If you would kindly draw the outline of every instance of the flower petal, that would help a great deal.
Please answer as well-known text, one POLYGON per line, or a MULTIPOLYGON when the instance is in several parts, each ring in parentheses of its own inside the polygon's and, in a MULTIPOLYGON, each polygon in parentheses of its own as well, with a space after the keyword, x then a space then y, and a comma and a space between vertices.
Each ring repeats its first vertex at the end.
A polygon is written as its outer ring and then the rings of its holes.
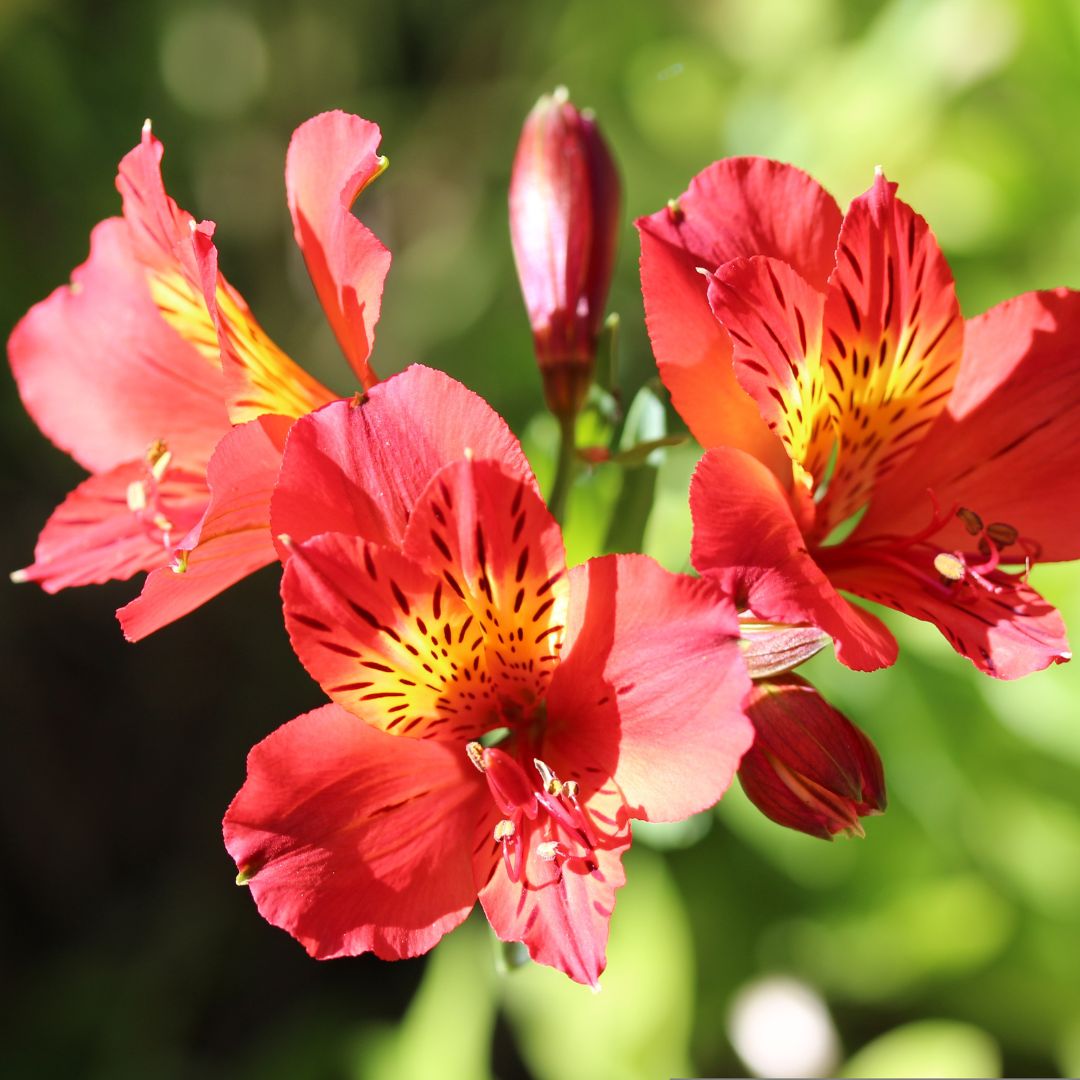
POLYGON ((247 779, 223 819, 225 843, 264 918, 293 935, 312 956, 322 959, 373 952, 386 960, 420 955, 466 918, 477 897, 469 860, 474 824, 483 812, 486 791, 462 752, 434 743, 396 739, 377 732, 337 706, 328 705, 292 720, 258 744, 249 754, 247 779))
POLYGON ((824 359, 828 392, 839 442, 836 463, 820 512, 823 534, 867 503, 876 485, 907 458, 945 408, 960 365, 963 345, 963 324, 951 272, 926 222, 895 196, 896 186, 879 174, 870 190, 852 202, 840 234, 836 268, 830 280, 825 307, 824 359))
POLYGON ((228 427, 220 374, 206 363, 202 356, 165 324, 150 297, 142 267, 133 258, 128 227, 121 219, 108 219, 93 229, 89 259, 73 272, 71 286, 62 286, 26 314, 12 333, 8 348, 13 371, 25 406, 46 435, 89 471, 102 472, 142 457, 154 441, 165 440, 177 463, 196 470, 205 465, 215 444, 228 427))
POLYGON ((121 161, 117 183, 124 205, 124 216, 131 229, 133 250, 145 270, 152 297, 165 321, 224 373, 230 419, 237 425, 263 414, 301 415, 331 400, 335 396, 290 360, 266 335, 237 291, 218 273, 216 249, 211 241, 214 225, 205 221, 200 226, 166 194, 161 175, 162 145, 145 125, 140 144, 121 161))
POLYGON ((232 429, 220 442, 209 464, 207 476, 211 499, 201 520, 180 543, 169 565, 156 568, 147 578, 140 596, 117 612, 125 637, 134 642, 183 616, 253 572, 278 558, 269 530, 270 496, 280 468, 282 450, 290 422, 286 417, 266 416, 232 429))
POLYGON ((982 672, 1004 679, 1013 679, 1071 658, 1061 614, 1020 578, 997 571, 984 575, 985 583, 969 580, 946 582, 935 570, 932 554, 920 549, 909 554, 906 569, 897 560, 884 564, 876 560, 859 561, 854 551, 838 553, 844 564, 830 569, 830 578, 836 586, 936 625, 959 653, 970 658, 982 672))
POLYGON ((51 594, 63 588, 126 579, 138 572, 163 565, 172 557, 172 543, 191 528, 205 508, 208 491, 202 476, 172 469, 159 484, 155 483, 156 499, 147 497, 145 485, 151 482, 146 461, 128 463, 89 478, 79 485, 51 515, 35 547, 35 563, 12 576, 17 581, 34 581, 51 594))
POLYGON ((705 581, 668 572, 646 556, 624 555, 594 559, 570 571, 571 607, 565 658, 553 678, 548 700, 546 736, 541 755, 561 774, 581 769, 586 793, 611 777, 634 817, 655 821, 677 820, 713 805, 726 790, 753 735, 742 706, 751 686, 740 651, 738 622, 732 601, 705 581))
POLYGON ((722 448, 709 451, 699 464, 691 483, 690 498, 694 528, 691 557, 694 565, 701 573, 711 572, 739 607, 747 606, 756 617, 790 625, 814 625, 834 638, 836 656, 842 663, 857 670, 872 670, 895 662, 896 642, 878 618, 844 600, 808 552, 784 492, 774 477, 761 464, 740 451, 722 448))
POLYGON ((368 363, 380 310, 384 281, 391 262, 390 253, 377 238, 351 214, 351 206, 363 189, 386 169, 387 159, 376 154, 381 137, 378 125, 339 110, 316 115, 295 130, 287 153, 285 173, 289 207, 295 234, 317 294, 340 346, 362 385, 369 389, 377 380, 368 363))
POLYGON ((560 528, 537 493, 523 476, 508 474, 498 462, 470 460, 449 464, 434 477, 417 504, 406 531, 404 553, 426 567, 462 597, 476 617, 477 631, 483 634, 489 678, 503 710, 509 713, 513 700, 530 712, 546 693, 547 683, 561 653, 567 606, 566 558, 560 528))
POLYGON ((787 472, 786 458, 740 390, 732 374, 730 339, 703 310, 707 284, 697 270, 710 272, 735 258, 765 255, 788 263, 815 288, 824 290, 842 217, 834 200, 808 175, 790 166, 760 158, 746 157, 721 160, 700 173, 674 205, 637 222, 642 244, 641 277, 649 333, 662 376, 678 411, 702 446, 732 445, 757 456, 782 476, 787 472))
POLYGON ((670 393, 673 405, 695 438, 704 446, 733 445, 766 462, 780 475, 791 470, 782 446, 762 420, 755 405, 738 384, 733 373, 731 340, 708 309, 706 280, 687 261, 683 251, 641 227, 641 277, 648 332, 662 380, 670 393))
POLYGON ((823 477, 835 442, 821 358, 821 340, 825 295, 812 287, 785 262, 763 257, 735 260, 720 267, 709 281, 708 296, 713 313, 724 326, 732 340, 735 376, 744 390, 754 399, 770 430, 776 432, 796 467, 795 473, 812 490, 823 477))
POLYGON ((337 396, 291 360, 269 337, 255 319, 243 298, 227 281, 218 269, 217 250, 212 241, 214 223, 202 222, 191 235, 197 262, 202 304, 198 312, 210 319, 218 343, 230 418, 234 424, 240 424, 267 414, 276 414, 295 418, 306 414, 333 400, 337 396))
POLYGON ((273 534, 287 534, 297 543, 324 532, 343 532, 395 547, 402 545, 409 516, 432 476, 448 462, 461 459, 469 449, 479 458, 497 459, 509 470, 534 480, 516 438, 499 415, 484 400, 444 373, 416 365, 376 386, 359 401, 339 401, 297 422, 290 434, 272 507, 273 534))
MULTIPOLYGON (((1025 294, 997 306, 966 324, 964 359, 949 405, 902 470, 893 471, 877 492, 853 539, 884 533, 915 534, 930 518, 929 488, 943 507, 962 506, 975 511, 986 522, 1006 522, 1037 547, 1038 559, 1052 561, 1080 558, 1080 501, 1075 494, 1080 465, 1080 293, 1063 290, 1025 294)), ((958 520, 934 540, 946 548, 958 547, 970 539, 958 520)))
POLYGON ((512 881, 493 833, 501 814, 492 806, 475 831, 474 873, 481 903, 496 935, 503 941, 522 941, 533 960, 559 969, 578 982, 599 990, 599 977, 606 965, 606 946, 610 919, 615 903, 615 891, 626 882, 621 857, 631 844, 630 830, 622 800, 617 794, 596 795, 589 799, 585 810, 595 823, 599 817, 613 824, 595 828, 597 844, 585 857, 544 859, 541 845, 556 842, 573 851, 580 847, 561 824, 552 821, 543 829, 525 819, 519 823, 524 835, 521 873, 518 881, 512 881))
POLYGON ((369 723, 393 734, 463 742, 534 712, 558 658, 565 615, 564 558, 559 530, 525 479, 505 475, 494 463, 473 461, 449 465, 430 482, 411 519, 403 553, 342 534, 325 534, 294 547, 283 581, 286 622, 297 655, 330 697, 369 723))

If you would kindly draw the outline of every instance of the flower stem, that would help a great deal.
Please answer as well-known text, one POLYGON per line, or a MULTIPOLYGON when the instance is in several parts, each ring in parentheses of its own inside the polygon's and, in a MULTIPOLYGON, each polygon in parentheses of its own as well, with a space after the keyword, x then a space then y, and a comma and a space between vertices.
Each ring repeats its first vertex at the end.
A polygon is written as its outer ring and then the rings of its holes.
POLYGON ((560 417, 560 432, 559 451, 556 472, 549 499, 549 509, 558 523, 563 524, 570 489, 572 485, 577 465, 576 430, 576 418, 571 417, 560 417))

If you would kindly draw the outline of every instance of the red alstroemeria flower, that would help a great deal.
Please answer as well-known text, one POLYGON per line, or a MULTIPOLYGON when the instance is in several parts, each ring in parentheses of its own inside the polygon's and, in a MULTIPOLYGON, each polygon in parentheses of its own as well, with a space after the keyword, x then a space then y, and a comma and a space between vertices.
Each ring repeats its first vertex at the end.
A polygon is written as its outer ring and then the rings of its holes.
MULTIPOLYGON (((336 397, 292 362, 265 334, 240 296, 217 271, 211 223, 198 224, 166 194, 159 169, 163 147, 146 125, 140 143, 120 163, 117 185, 123 199, 123 216, 100 223, 92 234, 90 257, 59 290, 30 310, 11 335, 8 352, 24 404, 46 435, 92 473, 51 516, 39 539, 33 564, 12 576, 37 582, 48 591, 151 572, 140 598, 118 612, 126 635, 133 641, 174 620, 277 556, 267 527, 269 502, 289 422, 336 397)), ((386 248, 348 211, 357 194, 386 164, 377 154, 379 128, 357 117, 338 112, 316 116, 295 131, 286 162, 286 184, 294 231, 320 299, 353 370, 365 388, 376 381, 367 361, 389 258, 386 248)))
POLYGON ((273 520, 307 528, 285 540, 291 550, 282 586, 287 625, 296 653, 334 702, 288 723, 252 749, 246 781, 224 818, 225 842, 265 919, 291 933, 319 959, 373 951, 387 960, 421 954, 466 917, 478 898, 499 938, 524 942, 534 958, 594 987, 603 969, 607 930, 633 819, 674 820, 711 805, 727 787, 752 734, 742 707, 750 685, 739 652, 735 612, 708 582, 668 573, 644 556, 612 556, 567 571, 560 530, 543 504, 517 444, 496 414, 448 377, 416 367, 385 386, 413 379, 436 405, 422 421, 379 406, 378 386, 362 404, 336 403, 298 422, 288 445, 273 520), (474 449, 443 465, 450 427, 474 449))
POLYGON ((929 228, 881 175, 842 217, 831 197, 803 172, 764 159, 732 159, 711 165, 673 206, 641 221, 643 292, 654 351, 676 406, 707 449, 691 488, 694 566, 720 575, 736 597, 761 619, 818 626, 834 637, 838 658, 855 669, 872 669, 894 661, 897 644, 878 619, 842 598, 840 589, 937 624, 955 648, 987 673, 1010 679, 1070 657, 1060 615, 1027 584, 1031 563, 1080 556, 1080 509, 1075 480, 1080 452, 1080 295, 1063 290, 1021 295, 964 324, 950 271, 929 228), (837 543, 830 534, 857 521, 854 531, 837 543))

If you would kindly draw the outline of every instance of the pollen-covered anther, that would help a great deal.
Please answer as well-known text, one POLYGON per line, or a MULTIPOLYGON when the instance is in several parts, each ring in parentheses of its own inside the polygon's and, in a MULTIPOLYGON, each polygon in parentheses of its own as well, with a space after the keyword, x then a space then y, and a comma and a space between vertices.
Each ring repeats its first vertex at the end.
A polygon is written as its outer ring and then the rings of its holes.
POLYGON ((146 488, 144 482, 140 481, 133 481, 127 486, 126 499, 128 508, 135 514, 145 511, 148 502, 146 488))
POLYGON ((964 560, 958 555, 947 552, 940 552, 934 558, 933 562, 935 569, 941 576, 949 581, 961 581, 966 575, 966 566, 964 560))
POLYGON ((482 773, 485 771, 483 759, 483 747, 481 743, 474 741, 466 745, 466 753, 471 763, 482 773))
POLYGON ((513 821, 509 819, 502 819, 496 824, 493 835, 495 840, 499 842, 510 839, 515 836, 517 830, 513 821))
POLYGON ((163 440, 158 439, 151 444, 146 453, 146 460, 154 480, 158 482, 162 481, 171 463, 173 455, 163 440))
POLYGON ((539 844, 536 849, 537 856, 542 860, 548 862, 554 862, 560 855, 565 857, 567 854, 558 841, 547 841, 539 844))
POLYGON ((540 774, 544 790, 550 795, 557 796, 561 794, 563 789, 563 785, 554 772, 547 764, 539 759, 534 758, 534 764, 540 774))

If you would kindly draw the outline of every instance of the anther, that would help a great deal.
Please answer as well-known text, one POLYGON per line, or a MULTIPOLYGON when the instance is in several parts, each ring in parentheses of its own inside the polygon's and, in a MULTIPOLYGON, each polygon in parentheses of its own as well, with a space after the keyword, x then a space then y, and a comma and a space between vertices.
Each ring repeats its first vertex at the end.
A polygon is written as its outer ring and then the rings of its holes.
POLYGON ((482 744, 476 741, 472 741, 466 745, 466 752, 469 759, 481 774, 485 771, 483 760, 483 749, 482 744))
POLYGON ((557 841, 548 841, 539 844, 536 849, 537 856, 542 860, 548 862, 554 861, 561 852, 560 846, 557 841))
POLYGON ((516 834, 516 828, 514 822, 509 819, 502 819, 497 824, 494 830, 494 839, 499 842, 510 839, 516 834))
POLYGON ((554 772, 547 764, 538 758, 534 758, 534 765, 540 774, 544 789, 548 794, 557 795, 561 791, 562 786, 554 772))
POLYGON ((572 801, 576 801, 579 793, 579 786, 576 780, 570 780, 563 783, 563 794, 572 801))
POLYGON ((1014 526, 1000 522, 994 522, 986 527, 986 535, 992 543, 1000 549, 1007 547, 1017 542, 1019 538, 1019 532, 1014 526))
POLYGON ((966 569, 964 561, 955 554, 944 552, 936 554, 932 564, 942 577, 950 581, 960 581, 965 577, 966 569))
POLYGON ((128 485, 126 496, 128 509, 135 513, 139 513, 145 510, 147 506, 147 494, 143 481, 133 481, 128 485))
POLYGON ((956 512, 956 516, 963 524, 968 533, 973 536, 978 536, 982 532, 984 527, 981 517, 974 511, 964 507, 959 507, 956 512))

